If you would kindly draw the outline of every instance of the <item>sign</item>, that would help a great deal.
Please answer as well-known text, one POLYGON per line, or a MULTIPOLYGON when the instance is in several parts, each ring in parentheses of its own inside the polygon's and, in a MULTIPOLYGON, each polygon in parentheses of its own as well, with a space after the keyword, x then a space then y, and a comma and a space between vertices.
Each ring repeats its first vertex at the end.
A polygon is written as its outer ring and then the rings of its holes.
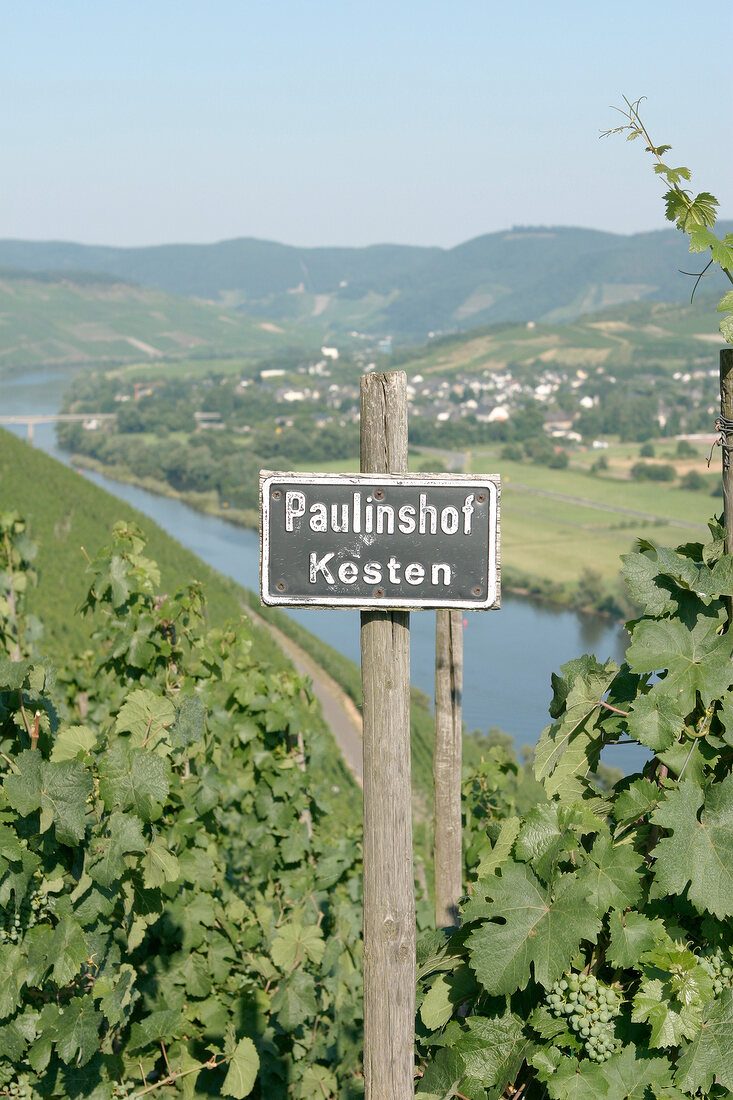
POLYGON ((348 475, 273 473, 261 472, 261 596, 263 604, 308 607, 405 609, 438 608, 488 609, 500 606, 499 565, 499 476, 447 476, 348 475))

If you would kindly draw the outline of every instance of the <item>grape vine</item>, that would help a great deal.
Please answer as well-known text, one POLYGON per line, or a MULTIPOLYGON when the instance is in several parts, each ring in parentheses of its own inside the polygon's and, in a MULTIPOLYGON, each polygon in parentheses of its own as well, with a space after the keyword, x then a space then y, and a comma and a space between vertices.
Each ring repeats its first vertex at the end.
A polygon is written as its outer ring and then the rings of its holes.
MULTIPOLYGON (((487 800, 483 832, 475 818, 476 801, 467 806, 469 894, 462 907, 462 927, 448 937, 432 933, 419 944, 418 1096, 426 1100, 499 1100, 500 1096, 533 1100, 716 1099, 733 1095, 733 933, 733 557, 727 551, 723 520, 713 519, 708 539, 669 549, 645 540, 621 560, 629 596, 642 611, 627 627, 631 639, 623 665, 586 656, 566 663, 553 678, 552 720, 537 743, 532 767, 545 795, 530 809, 504 805, 500 793, 487 800), (644 768, 605 790, 597 775, 601 751, 634 741, 649 754, 644 768)), ((626 101, 624 131, 631 138, 642 137, 666 186, 666 216, 689 236, 691 251, 708 253, 733 282, 733 235, 715 236, 717 201, 707 191, 694 195, 684 187, 690 172, 664 163, 669 147, 653 144, 639 114, 640 102, 626 101)), ((733 292, 720 303, 723 336, 733 344, 733 292)), ((492 763, 499 793, 508 767, 497 757, 492 763)))
POLYGON ((206 631, 202 593, 196 583, 172 595, 159 594, 157 567, 145 555, 144 536, 132 525, 118 524, 112 543, 92 559, 86 612, 98 622, 94 653, 81 655, 59 671, 33 651, 37 630, 28 626, 24 603, 33 551, 22 519, 13 512, 0 515, 0 1096, 87 1098, 244 1096, 319 1100, 363 1095, 360 1065, 361 997, 359 830, 332 831, 329 792, 319 779, 321 746, 313 718, 314 704, 304 681, 258 662, 246 625, 206 631))

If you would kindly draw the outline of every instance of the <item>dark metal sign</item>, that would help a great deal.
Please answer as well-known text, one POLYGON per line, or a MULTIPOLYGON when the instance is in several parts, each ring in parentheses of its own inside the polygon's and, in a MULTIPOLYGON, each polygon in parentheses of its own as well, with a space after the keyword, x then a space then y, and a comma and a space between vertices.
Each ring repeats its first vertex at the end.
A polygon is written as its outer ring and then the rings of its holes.
POLYGON ((262 472, 260 482, 261 558, 261 597, 264 604, 310 607, 391 608, 447 608, 488 609, 500 606, 499 557, 499 476, 451 476, 341 475, 262 472))

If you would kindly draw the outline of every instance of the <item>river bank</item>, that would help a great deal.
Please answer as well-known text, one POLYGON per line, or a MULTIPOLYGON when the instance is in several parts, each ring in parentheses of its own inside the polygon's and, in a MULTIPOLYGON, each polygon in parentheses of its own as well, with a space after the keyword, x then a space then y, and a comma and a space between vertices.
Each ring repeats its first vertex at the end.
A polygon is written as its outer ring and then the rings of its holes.
MULTIPOLYGON (((617 625, 600 616, 563 609, 550 602, 515 597, 504 586, 502 610, 495 612, 469 612, 465 618, 463 715, 466 729, 484 731, 497 728, 512 734, 517 750, 534 745, 543 727, 549 722, 548 706, 552 697, 551 676, 563 663, 584 653, 622 661, 628 637, 617 625)), ((155 494, 138 486, 111 480, 89 469, 83 475, 151 517, 170 534, 209 565, 254 592, 258 589, 259 541, 256 531, 235 525, 224 515, 206 515, 178 500, 155 494)), ((358 611, 292 610, 286 616, 353 664, 355 673, 360 657, 358 611)), ((6 413, 52 413, 59 409, 67 379, 42 373, 19 380, 0 382, 0 405, 6 413)), ((434 685, 435 641, 435 614, 424 610, 411 616, 411 679, 425 701, 425 716, 429 721, 434 685)), ((37 425, 34 444, 68 465, 70 454, 59 451, 53 424, 37 425)), ((633 772, 641 765, 633 746, 618 746, 608 750, 607 763, 633 772)), ((25 430, 18 426, 14 433, 25 437, 25 430)), ((302 647, 311 652, 312 642, 302 647)))
MULTIPOLYGON (((635 609, 624 601, 621 590, 615 594, 608 591, 599 591, 593 599, 578 598, 583 584, 572 587, 555 582, 550 578, 525 574, 504 563, 502 569, 502 592, 521 598, 532 599, 561 609, 599 615, 606 620, 621 625, 632 616, 635 609)), ((181 502, 195 511, 233 525, 257 532, 259 528, 259 514, 253 509, 239 509, 228 505, 223 507, 214 491, 207 493, 176 490, 165 481, 150 477, 141 478, 125 467, 105 465, 91 456, 73 453, 67 457, 71 465, 103 476, 112 481, 137 487, 153 494, 181 502)))

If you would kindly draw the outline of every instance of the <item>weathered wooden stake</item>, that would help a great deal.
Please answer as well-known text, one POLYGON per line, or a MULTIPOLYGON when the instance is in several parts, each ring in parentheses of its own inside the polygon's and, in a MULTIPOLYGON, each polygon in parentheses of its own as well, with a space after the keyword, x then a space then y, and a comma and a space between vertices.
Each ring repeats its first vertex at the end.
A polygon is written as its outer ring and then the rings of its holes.
POLYGON ((721 408, 722 462, 722 480, 724 507, 724 518, 726 534, 726 551, 733 554, 733 348, 720 350, 720 386, 721 408))
MULTIPOLYGON (((415 950, 416 944, 411 805, 409 639, 409 611, 362 611, 361 619, 364 779, 364 1063, 366 1100, 405 1100, 414 1096, 415 950)), ((361 471, 365 473, 407 473, 407 404, 405 372, 361 376, 361 471)))
POLYGON ((463 893, 461 788, 462 754, 462 701, 463 655, 462 612, 457 610, 437 610, 436 617, 435 737, 433 761, 434 797, 434 860, 435 874, 434 903, 436 927, 456 927, 459 923, 458 902, 463 893))

